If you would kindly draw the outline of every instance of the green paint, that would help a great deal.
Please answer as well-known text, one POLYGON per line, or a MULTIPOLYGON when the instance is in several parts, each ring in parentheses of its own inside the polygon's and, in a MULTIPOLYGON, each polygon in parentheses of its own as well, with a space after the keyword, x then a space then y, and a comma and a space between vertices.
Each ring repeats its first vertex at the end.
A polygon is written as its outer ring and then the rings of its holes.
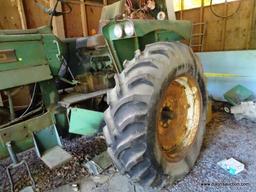
POLYGON ((134 57, 134 53, 137 49, 144 50, 145 46, 152 43, 161 41, 165 41, 169 42, 182 40, 185 39, 187 40, 191 38, 191 34, 192 26, 191 22, 187 21, 177 21, 171 20, 173 21, 165 20, 161 21, 157 20, 132 20, 135 28, 135 32, 134 36, 130 37, 126 37, 125 34, 119 39, 115 37, 113 31, 114 31, 114 27, 118 22, 124 29, 124 25, 127 20, 122 21, 115 21, 111 22, 103 28, 103 33, 110 47, 110 52, 111 52, 118 67, 121 72, 123 68, 122 64, 126 59, 130 60, 134 57))
MULTIPOLYGON (((162 21, 154 20, 133 20, 135 31, 134 36, 130 37, 123 36, 120 40, 113 36, 113 30, 116 23, 120 23, 123 27, 126 21, 115 21, 111 22, 103 28, 103 34, 109 46, 109 50, 105 47, 104 49, 91 51, 86 49, 79 51, 85 51, 84 55, 90 55, 94 58, 89 65, 87 60, 80 62, 77 58, 76 39, 61 41, 53 35, 49 27, 27 30, 0 30, 0 50, 15 50, 14 61, 1 61, 0 68, 0 90, 3 90, 19 86, 26 85, 37 82, 41 91, 44 106, 48 109, 55 110, 59 97, 55 82, 59 72, 63 60, 63 56, 67 56, 67 61, 75 76, 85 73, 92 69, 96 71, 103 71, 113 58, 120 71, 124 68, 122 64, 125 60, 131 60, 134 56, 134 52, 139 49, 142 50, 149 44, 160 41, 177 41, 185 39, 190 39, 192 26, 190 22, 186 21, 170 21, 166 20, 162 21), (106 57, 111 53, 111 60, 106 57)), ((52 128, 48 128, 57 122, 56 126, 61 129, 68 129, 68 122, 64 112, 53 111, 56 119, 52 120, 53 114, 49 113, 0 129, 0 159, 8 156, 5 144, 8 141, 14 141, 14 151, 20 152, 30 148, 33 144, 32 133, 37 132, 35 137, 38 141, 38 151, 45 151, 56 143, 58 138, 55 134, 49 135, 52 128)), ((75 108, 71 109, 69 132, 88 136, 92 136, 100 131, 100 125, 103 120, 103 113, 84 109, 75 108)))
POLYGON ((35 133, 34 132, 35 145, 37 149, 38 154, 40 157, 48 150, 58 145, 61 146, 61 144, 59 136, 56 128, 55 125, 50 125, 50 126, 35 133))
POLYGON ((33 133, 48 127, 53 124, 52 117, 52 112, 48 112, 40 116, 36 117, 30 119, 10 126, 2 129, 0 129, 0 159, 4 158, 8 156, 8 153, 5 144, 9 141, 13 141, 13 146, 16 153, 24 151, 32 147, 33 147, 33 142, 32 135, 33 133))
POLYGON ((254 93, 252 91, 245 87, 241 85, 237 85, 228 91, 224 94, 224 97, 230 104, 235 105, 239 105, 241 102, 253 100, 254 96, 254 93))
POLYGON ((34 66, 26 68, 22 68, 13 70, 1 71, 0 69, 0 90, 4 90, 6 89, 15 87, 29 84, 34 83, 39 81, 43 81, 48 80, 52 78, 50 69, 48 65, 40 65, 38 66, 34 66))
POLYGON ((48 107, 56 105, 59 100, 59 97, 55 82, 54 80, 47 80, 49 81, 44 81, 39 83, 40 88, 42 95, 43 102, 46 107, 48 107))
POLYGON ((77 108, 72 108, 71 110, 70 121, 70 125, 69 132, 72 133, 89 136, 93 136, 97 133, 99 132, 101 122, 103 121, 103 113, 89 110, 77 108))

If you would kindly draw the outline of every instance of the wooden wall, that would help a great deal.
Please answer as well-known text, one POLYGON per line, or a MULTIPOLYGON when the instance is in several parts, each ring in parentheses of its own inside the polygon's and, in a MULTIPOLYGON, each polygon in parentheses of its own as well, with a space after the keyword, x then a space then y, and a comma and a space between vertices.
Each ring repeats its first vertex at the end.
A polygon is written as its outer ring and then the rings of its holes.
MULTIPOLYGON (((231 50, 236 50, 256 48, 256 18, 255 5, 256 0, 240 0, 226 4, 222 4, 214 5, 213 8, 218 14, 224 16, 233 13, 241 1, 241 6, 238 12, 230 18, 223 18, 215 16, 211 11, 209 6, 205 6, 193 9, 180 11, 176 12, 177 19, 183 19, 190 20, 194 23, 198 23, 203 22, 207 24, 203 50, 206 51, 231 50)), ((63 28, 61 33, 55 32, 61 37, 80 37, 95 34, 98 30, 98 24, 100 17, 103 4, 110 4, 118 0, 97 0, 97 2, 83 0, 79 0, 85 4, 71 4, 72 8, 72 13, 62 16, 62 25, 57 25, 57 29, 63 28)), ((33 0, 0 0, 0 29, 10 29, 33 28, 48 24, 49 20, 49 16, 36 6, 33 0)), ((48 7, 52 6, 54 0, 37 0, 48 7)), ((202 27, 198 26, 194 28, 193 33, 200 33, 204 30, 202 27)), ((195 37, 193 40, 194 45, 198 43, 200 39, 195 37)), ((67 6, 63 5, 60 9, 67 12, 67 6)), ((199 49, 194 48, 197 52, 199 49)))
MULTIPOLYGON (((23 3, 24 10, 25 16, 27 23, 27 28, 35 28, 46 25, 48 24, 49 20, 50 17, 45 13, 37 6, 33 0, 24 0, 23 3)), ((49 7, 49 3, 45 3, 44 1, 41 1, 43 5, 49 7)))
MULTIPOLYGON (((0 29, 21 29, 23 28, 21 23, 22 19, 26 21, 26 29, 34 28, 46 25, 49 23, 50 16, 47 14, 35 4, 34 0, 0 0, 0 29), (20 14, 18 10, 18 2, 22 2, 23 12, 20 14)), ((72 8, 72 12, 63 16, 63 27, 65 37, 79 37, 83 36, 92 35, 98 32, 98 24, 101 14, 101 10, 104 4, 111 3, 115 0, 108 0, 110 1, 102 0, 98 0, 92 1, 79 0, 83 3, 78 3, 80 2, 70 4, 72 8)), ((55 0, 37 0, 46 7, 50 7, 53 6, 55 0)), ((68 7, 64 4, 61 8, 62 11, 67 11, 68 7)))
POLYGON ((15 1, 7 0, 0 0, 0 29, 17 29, 22 28, 20 17, 19 15, 17 3, 15 1))
MULTIPOLYGON (((199 8, 187 10, 180 11, 176 13, 177 19, 181 19, 190 20, 194 23, 198 23, 202 22, 206 23, 206 31, 204 45, 203 50, 206 51, 231 50, 240 50, 244 49, 255 48, 255 43, 256 39, 255 34, 255 22, 256 24, 255 16, 255 0, 239 0, 241 1, 229 2, 227 5, 223 4, 214 5, 213 8, 215 12, 219 15, 224 16, 229 15, 235 12, 238 8, 240 3, 240 8, 236 14, 231 17, 225 18, 215 16, 211 11, 209 6, 204 6, 203 8, 199 8)), ((201 31, 198 27, 194 29, 193 33, 197 33, 202 32, 202 28, 201 31)), ((194 39, 194 40, 196 44, 197 39, 194 39)))

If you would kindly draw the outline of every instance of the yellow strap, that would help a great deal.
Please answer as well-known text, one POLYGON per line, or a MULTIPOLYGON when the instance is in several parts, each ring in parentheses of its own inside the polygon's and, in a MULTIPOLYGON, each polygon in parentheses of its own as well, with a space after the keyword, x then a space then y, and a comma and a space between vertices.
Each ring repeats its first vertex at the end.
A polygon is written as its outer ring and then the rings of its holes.
POLYGON ((241 76, 236 74, 232 74, 220 73, 205 73, 203 74, 207 77, 243 77, 241 76))

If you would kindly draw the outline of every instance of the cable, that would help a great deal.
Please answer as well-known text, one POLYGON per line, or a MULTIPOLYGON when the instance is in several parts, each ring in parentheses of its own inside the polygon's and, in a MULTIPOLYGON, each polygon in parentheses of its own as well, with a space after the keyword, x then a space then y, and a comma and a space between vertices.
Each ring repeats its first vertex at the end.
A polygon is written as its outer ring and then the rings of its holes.
MULTIPOLYGON (((220 15, 214 11, 213 6, 212 2, 213 4, 213 0, 210 0, 210 11, 216 16, 222 18, 227 18, 231 17, 237 13, 238 13, 239 9, 240 11, 241 5, 241 0, 239 0, 239 4, 237 8, 232 14, 225 16, 220 15)), ((227 0, 225 0, 225 3, 227 3, 227 0)))
POLYGON ((70 3, 63 1, 65 0, 57 0, 52 10, 48 12, 50 13, 47 14, 51 15, 49 23, 49 25, 52 29, 52 26, 53 16, 58 16, 66 14, 70 14, 68 13, 72 12, 72 7, 68 4, 70 3), (67 5, 68 9, 68 11, 62 12, 60 12, 56 11, 57 7, 59 2, 64 3, 67 5))
POLYGON ((28 111, 32 105, 33 103, 34 98, 36 90, 37 83, 35 83, 33 90, 32 97, 30 102, 27 108, 17 119, 19 119, 23 117, 28 111))

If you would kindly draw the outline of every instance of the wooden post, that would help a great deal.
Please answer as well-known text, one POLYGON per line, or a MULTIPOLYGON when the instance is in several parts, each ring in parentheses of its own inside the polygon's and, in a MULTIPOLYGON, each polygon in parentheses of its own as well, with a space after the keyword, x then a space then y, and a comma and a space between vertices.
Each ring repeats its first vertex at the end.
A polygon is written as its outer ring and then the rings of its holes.
POLYGON ((203 41, 205 33, 204 35, 205 30, 204 32, 205 28, 204 19, 204 0, 201 0, 200 15, 200 24, 201 22, 200 27, 200 32, 202 35, 200 37, 200 45, 201 43, 200 51, 203 51, 204 49, 204 41, 203 41))
POLYGON ((180 0, 181 9, 180 12, 180 20, 183 20, 183 16, 184 4, 184 0, 180 0))
POLYGON ((225 43, 226 39, 226 29, 227 23, 228 9, 228 3, 229 2, 225 1, 225 18, 223 18, 224 20, 223 28, 222 37, 222 50, 224 51, 225 50, 225 46, 226 42, 225 43))
MULTIPOLYGON (((204 0, 201 0, 200 14, 200 23, 203 23, 204 21, 204 0)), ((201 24, 200 26, 200 32, 202 33, 203 32, 203 28, 201 24)))
POLYGON ((256 0, 251 0, 252 6, 251 6, 250 23, 250 27, 247 28, 250 30, 247 35, 247 42, 246 49, 255 49, 256 47, 256 34, 255 36, 256 28, 256 9, 255 11, 256 5, 256 0))
POLYGON ((22 0, 16 0, 17 5, 20 18, 21 22, 22 29, 27 29, 27 25, 26 18, 24 10, 24 8, 22 0))
POLYGON ((170 20, 176 20, 176 17, 174 9, 174 4, 173 0, 165 0, 167 11, 169 21, 170 20))
MULTIPOLYGON (((65 34, 64 25, 63 16, 59 16, 57 17, 53 17, 53 33, 60 38, 65 38, 65 34)), ((57 0, 50 0, 50 7, 53 8, 57 0)), ((60 12, 62 11, 62 7, 60 3, 59 3, 57 7, 57 11, 61 11, 60 12)))
POLYGON ((84 0, 80 0, 81 2, 80 6, 81 14, 82 28, 83 32, 83 36, 88 36, 88 29, 87 22, 86 7, 85 2, 84 0))
POLYGON ((105 7, 108 3, 107 2, 107 0, 103 0, 103 4, 105 7))

